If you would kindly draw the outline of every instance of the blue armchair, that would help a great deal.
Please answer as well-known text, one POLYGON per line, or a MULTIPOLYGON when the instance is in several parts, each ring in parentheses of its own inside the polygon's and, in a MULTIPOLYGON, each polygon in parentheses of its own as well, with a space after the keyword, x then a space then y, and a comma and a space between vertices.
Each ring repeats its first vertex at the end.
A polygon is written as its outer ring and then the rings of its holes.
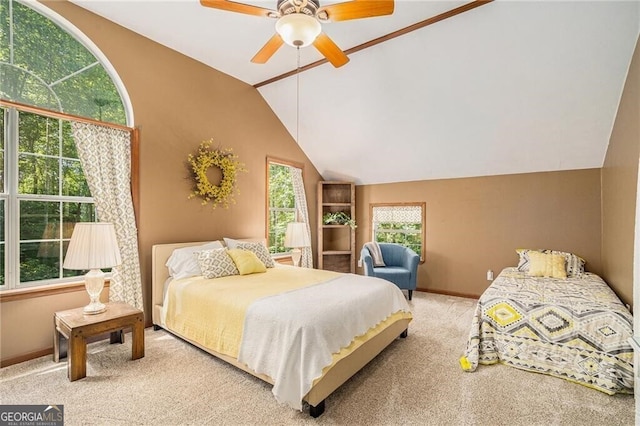
POLYGON ((383 260, 386 266, 382 267, 373 267, 373 260, 369 251, 366 247, 362 247, 361 254, 365 275, 378 277, 392 282, 402 290, 408 290, 408 299, 412 300, 412 292, 416 289, 417 283, 417 268, 419 261, 419 257, 414 251, 399 244, 391 243, 379 243, 379 245, 383 260))

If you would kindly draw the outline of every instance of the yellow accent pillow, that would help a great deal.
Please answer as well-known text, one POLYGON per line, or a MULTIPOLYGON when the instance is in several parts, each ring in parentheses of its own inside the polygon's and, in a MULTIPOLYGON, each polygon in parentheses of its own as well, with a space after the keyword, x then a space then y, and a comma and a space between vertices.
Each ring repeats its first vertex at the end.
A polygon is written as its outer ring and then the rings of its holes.
POLYGON ((566 264, 566 260, 565 256, 556 254, 548 254, 534 251, 530 251, 528 254, 530 261, 528 275, 539 277, 548 277, 566 279, 567 277, 566 264))
POLYGON ((266 265, 251 251, 240 249, 228 249, 227 251, 238 269, 240 275, 247 275, 249 274, 266 272, 266 265))

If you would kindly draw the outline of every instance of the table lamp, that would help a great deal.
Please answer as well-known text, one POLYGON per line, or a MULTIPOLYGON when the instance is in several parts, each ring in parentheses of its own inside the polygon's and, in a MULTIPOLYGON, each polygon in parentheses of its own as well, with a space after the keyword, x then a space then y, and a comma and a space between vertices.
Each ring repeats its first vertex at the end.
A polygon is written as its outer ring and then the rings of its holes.
POLYGON ((121 258, 118 246, 114 227, 112 223, 100 222, 80 222, 75 225, 64 261, 63 268, 74 270, 90 270, 85 276, 85 287, 90 299, 89 305, 85 306, 83 312, 87 314, 96 314, 106 311, 106 306, 98 300, 104 285, 105 275, 100 269, 109 268, 121 264, 121 258))
POLYGON ((291 253, 294 266, 299 266, 301 256, 301 252, 300 248, 305 247, 309 247, 310 243, 308 235, 306 231, 306 223, 300 222, 292 222, 287 225, 285 236, 284 246, 287 247, 292 248, 291 253))

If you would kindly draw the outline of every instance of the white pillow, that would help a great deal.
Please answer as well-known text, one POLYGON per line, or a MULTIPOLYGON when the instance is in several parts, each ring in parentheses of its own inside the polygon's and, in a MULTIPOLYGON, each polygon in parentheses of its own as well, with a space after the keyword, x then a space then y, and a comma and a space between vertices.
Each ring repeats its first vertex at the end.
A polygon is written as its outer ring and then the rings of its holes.
POLYGON ((188 277, 202 275, 202 273, 195 254, 197 251, 208 250, 224 247, 220 241, 214 241, 203 245, 184 247, 183 248, 175 249, 165 264, 169 271, 169 275, 176 279, 186 278, 188 277))

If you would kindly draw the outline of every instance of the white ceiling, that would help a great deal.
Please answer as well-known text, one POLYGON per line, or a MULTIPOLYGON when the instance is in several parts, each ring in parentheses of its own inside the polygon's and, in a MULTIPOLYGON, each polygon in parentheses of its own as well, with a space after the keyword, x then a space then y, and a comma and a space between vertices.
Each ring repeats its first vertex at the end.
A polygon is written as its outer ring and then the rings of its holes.
MULTIPOLYGON (((258 89, 325 179, 347 179, 362 184, 602 167, 629 65, 640 29, 640 1, 497 1, 350 55, 350 62, 338 69, 326 64, 258 89), (299 126, 296 119, 297 78, 299 78, 299 126)), ((249 61, 274 32, 274 20, 201 7, 197 0, 149 0, 125 1, 72 0, 74 3, 245 82, 255 84, 296 68, 296 50, 285 45, 263 66, 249 61)), ((425 1, 397 0, 393 16, 323 24, 323 30, 344 50, 462 5, 464 1, 425 1)), ((322 59, 312 46, 301 50, 301 65, 322 59)), ((275 10, 276 0, 262 1, 252 0, 247 2, 275 10)))

